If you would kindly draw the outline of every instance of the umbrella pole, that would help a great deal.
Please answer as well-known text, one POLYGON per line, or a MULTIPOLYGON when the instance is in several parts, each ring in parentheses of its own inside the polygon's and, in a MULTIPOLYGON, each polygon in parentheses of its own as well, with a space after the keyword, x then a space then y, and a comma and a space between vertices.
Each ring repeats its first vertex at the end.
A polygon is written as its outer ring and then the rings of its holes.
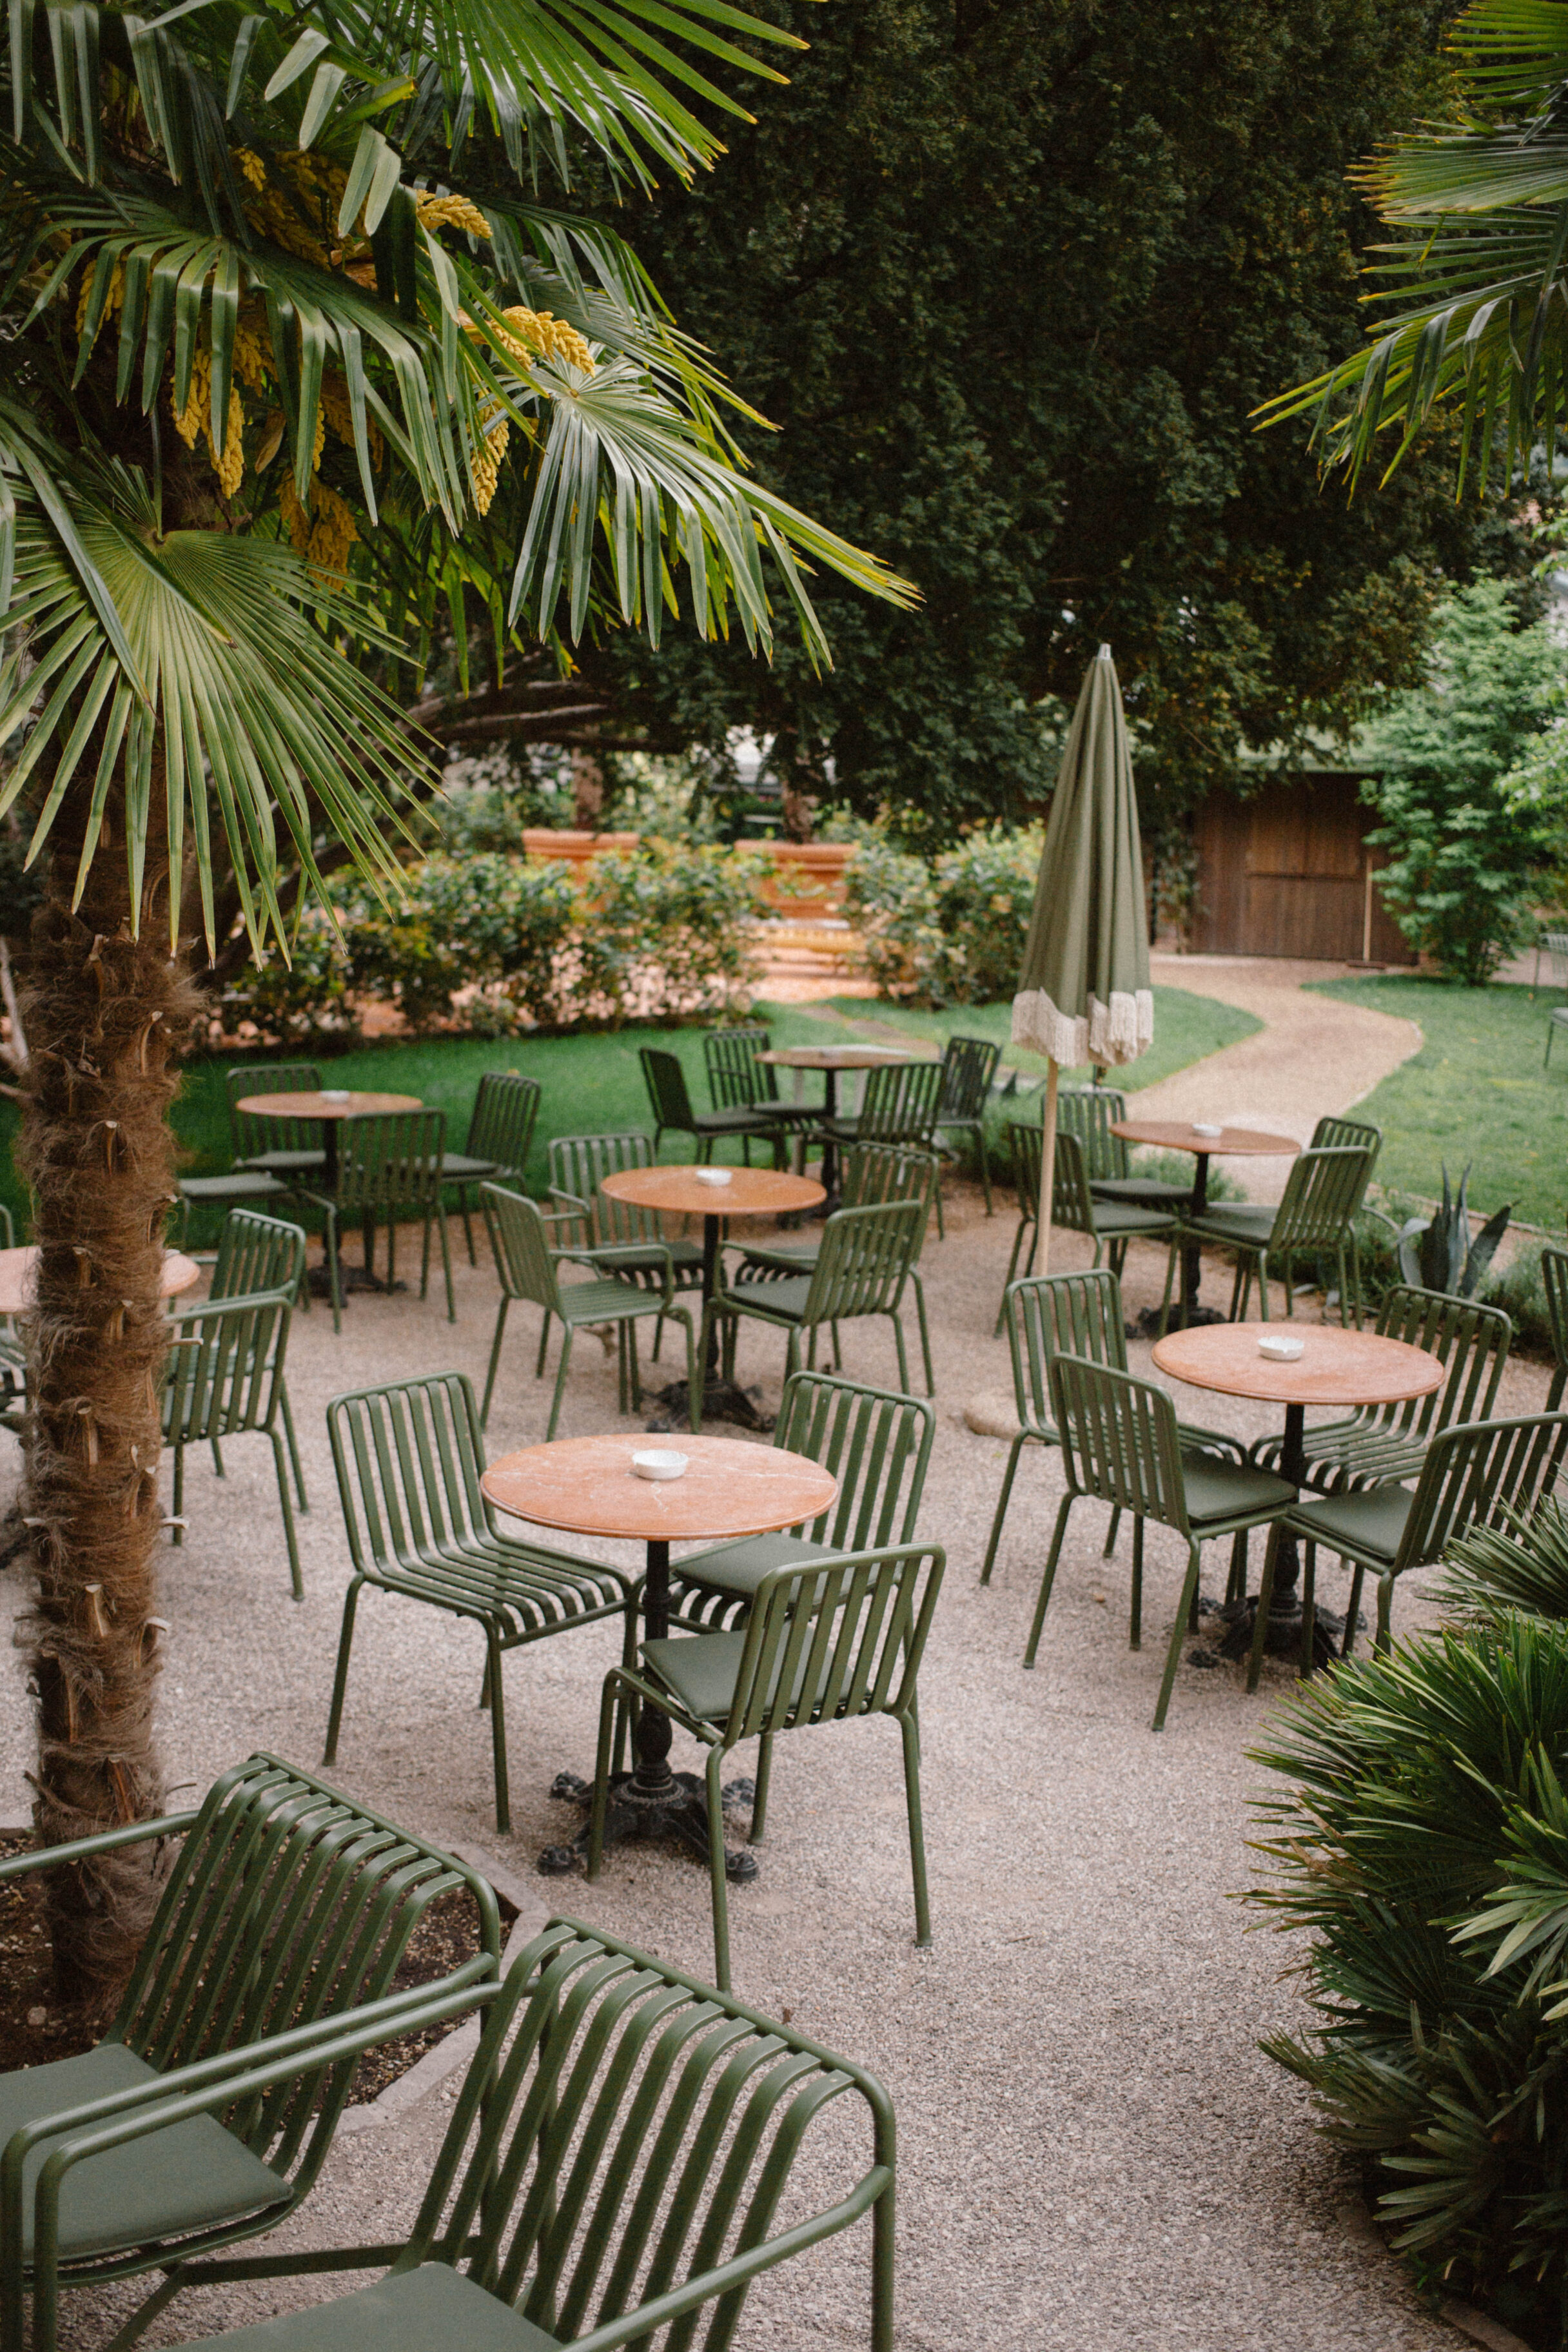
POLYGON ((1047 1073, 1043 1119, 1043 1141, 1041 1160, 1041 1183, 1037 1227, 1037 1264, 1040 1276, 1048 1275, 1054 1185, 1054 1164, 1058 1112, 1058 1063, 1047 1056, 1047 1073))

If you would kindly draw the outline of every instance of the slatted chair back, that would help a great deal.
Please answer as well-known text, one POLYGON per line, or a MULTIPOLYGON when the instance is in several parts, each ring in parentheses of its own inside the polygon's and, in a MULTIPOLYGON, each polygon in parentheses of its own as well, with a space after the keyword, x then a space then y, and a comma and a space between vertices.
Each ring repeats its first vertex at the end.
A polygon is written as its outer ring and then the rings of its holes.
POLYGON ((1008 1122, 1014 1175, 1021 1215, 1026 1223, 1037 1219, 1041 1186, 1044 1140, 1043 1128, 1039 1120, 1016 1120, 1008 1122))
POLYGON ((1109 1365, 1119 1372, 1127 1370, 1125 1327, 1119 1278, 1110 1269, 1103 1267, 1064 1275, 1029 1277, 1010 1285, 1006 1294, 1006 1319, 1020 1417, 1041 1428, 1050 1428, 1049 1367, 1056 1354, 1063 1352, 1109 1365))
MULTIPOLYGON (((108 2039, 121 2042, 161 2072, 184 2065, 379 1999, 389 1990, 412 1934, 433 1902, 466 1885, 479 1909, 479 1958, 458 1973, 457 1982, 496 1975, 500 1936, 494 1894, 475 1872, 278 1759, 259 1753, 216 1780, 184 1836, 108 2039)), ((251 2097, 226 2118, 231 2130, 302 2194, 327 2151, 350 2086, 353 2060, 294 2077, 251 2097)))
POLYGON ((658 1213, 604 1195, 601 1188, 605 1176, 653 1165, 653 1142, 644 1132, 628 1132, 554 1138, 547 1147, 551 1198, 563 1208, 584 1213, 584 1245, 610 1246, 658 1243, 662 1240, 658 1213))
POLYGON ((1350 1223, 1361 1207, 1375 1154, 1364 1147, 1338 1146, 1307 1150, 1293 1160, 1283 1196, 1275 1215, 1268 1244, 1270 1260, 1292 1254, 1337 1249, 1344 1244, 1350 1223))
POLYGON ((749 1108, 778 1100, 775 1066, 760 1061, 757 1056, 771 1049, 771 1033, 764 1027, 752 1026, 708 1031, 703 1037, 704 1058, 710 1100, 715 1109, 749 1108))
POLYGON ((1527 1517, 1556 1483, 1568 1450, 1568 1414, 1555 1412, 1457 1425, 1437 1434, 1426 1452, 1393 1572, 1438 1560, 1454 1539, 1476 1527, 1507 1527, 1527 1517))
POLYGON ((943 1082, 943 1066, 936 1061, 913 1061, 874 1067, 868 1074, 857 1118, 855 1134, 858 1142, 905 1143, 931 1148, 943 1082))
POLYGON ((858 1551, 911 1540, 934 1438, 935 1414, 929 1402, 813 1370, 801 1370, 787 1379, 773 1437, 773 1444, 821 1465, 838 1481, 834 1503, 816 1518, 789 1530, 806 1541, 858 1551))
POLYGON ((1489 1418, 1513 1336, 1512 1319, 1502 1310, 1448 1295, 1401 1284, 1389 1292, 1376 1318, 1375 1331, 1422 1349, 1444 1364, 1447 1374, 1441 1387, 1423 1397, 1391 1405, 1365 1409, 1367 1425, 1421 1438, 1449 1426, 1489 1418))
POLYGON ((1568 1249, 1550 1244, 1542 1248, 1541 1267, 1548 1308, 1555 1368, 1547 1400, 1547 1410, 1556 1411, 1568 1381, 1568 1249))
POLYGON ((514 1071, 483 1073, 479 1082, 465 1147, 465 1157, 493 1161, 502 1174, 522 1179, 531 1144, 542 1097, 541 1082, 514 1071))
POLYGON ((879 1713, 906 1713, 912 1703, 918 1672, 943 1575, 944 1555, 938 1548, 915 1545, 772 1570, 760 1580, 745 1629, 745 1643, 720 1744, 727 1749, 744 1738, 879 1713))
POLYGON ((351 1118, 340 1123, 337 1203, 343 1214, 416 1208, 439 1203, 446 1129, 445 1114, 437 1109, 351 1118))
POLYGON ((655 1958, 570 1919, 555 1919, 520 1954, 486 2020, 481 2054, 468 2071, 408 2246, 395 2265, 394 2277, 435 2260, 459 2268, 552 2342, 566 2343, 638 2312, 648 2315, 635 2341, 677 2352, 728 2352, 752 2276, 875 2209, 872 2341, 876 2352, 892 2352, 894 2116, 886 2091, 861 2069, 655 1958), (806 2214, 785 2189, 802 2147, 833 2201, 806 2214), (859 2111, 853 2129, 838 2131, 822 2120, 847 2096, 859 2111), (722 2294, 707 2282, 722 2264, 722 2294), (863 2115, 872 2125, 868 2167, 863 2115))
POLYGON ((237 1109, 240 1099, 253 1096, 321 1091, 321 1080, 317 1066, 300 1064, 232 1067, 226 1072, 226 1090, 234 1162, 279 1152, 304 1153, 319 1151, 321 1147, 321 1122, 308 1118, 264 1118, 237 1109))
POLYGON ((1127 1119, 1125 1095, 1117 1089, 1091 1087, 1059 1087, 1058 1097, 1058 1130, 1073 1134, 1081 1145, 1089 1181, 1126 1178, 1131 1171, 1126 1139, 1111 1133, 1111 1123, 1127 1119))
POLYGON ((1162 1390, 1115 1367, 1060 1350, 1049 1361, 1049 1395, 1069 1493, 1089 1495, 1142 1517, 1164 1523, 1190 1539, 1177 1418, 1173 1400, 1162 1390))
POLYGON ((181 1318, 169 1347, 162 1400, 163 1432, 165 1444, 178 1445, 220 1439, 269 1427, 273 1399, 283 1376, 294 1290, 289 1288, 205 1306, 181 1318))
POLYGON ((936 1125, 977 1122, 983 1118, 991 1084, 1002 1051, 998 1043, 983 1037, 957 1034, 948 1039, 941 1065, 942 1079, 936 1125))
POLYGON ((1373 1123, 1326 1114, 1317 1121, 1309 1148, 1313 1150, 1330 1148, 1358 1147, 1371 1151, 1374 1164, 1383 1139, 1382 1129, 1373 1123))
MULTIPOLYGON (((1052 1221, 1058 1228, 1079 1232, 1098 1240, 1088 1155, 1080 1139, 1072 1130, 1058 1129, 1053 1160, 1052 1221)), ((1043 1153, 1043 1133, 1040 1149, 1043 1153)))
POLYGON ((862 1207, 911 1200, 922 1202, 925 1211, 915 1256, 925 1240, 940 1179, 940 1161, 936 1154, 915 1147, 884 1144, 857 1144, 845 1154, 841 1168, 840 1198, 844 1207, 862 1207))
POLYGON ((531 1301, 552 1315, 563 1315, 554 1261, 551 1253, 549 1230, 538 1205, 529 1198, 500 1187, 487 1185, 481 1188, 481 1203, 500 1286, 509 1298, 531 1301))
POLYGON ((296 1293, 306 1259, 306 1235, 298 1225, 242 1210, 230 1211, 220 1232, 217 1255, 208 1291, 208 1303, 268 1292, 296 1293))
POLYGON ((491 1513, 479 1486, 485 1457, 477 1402, 468 1376, 449 1371, 336 1396, 327 1407, 327 1425, 353 1568, 358 1574, 416 1584, 442 1600, 495 1606, 494 1583, 468 1560, 456 1584, 442 1568, 483 1547, 491 1533, 491 1513))
POLYGON ((803 1324, 815 1325, 871 1314, 894 1313, 923 1234, 928 1207, 923 1201, 907 1201, 839 1211, 828 1217, 802 1314, 803 1324))
POLYGON ((678 1056, 666 1049, 645 1047, 638 1052, 657 1131, 668 1129, 697 1133, 696 1116, 689 1094, 683 1066, 678 1056))

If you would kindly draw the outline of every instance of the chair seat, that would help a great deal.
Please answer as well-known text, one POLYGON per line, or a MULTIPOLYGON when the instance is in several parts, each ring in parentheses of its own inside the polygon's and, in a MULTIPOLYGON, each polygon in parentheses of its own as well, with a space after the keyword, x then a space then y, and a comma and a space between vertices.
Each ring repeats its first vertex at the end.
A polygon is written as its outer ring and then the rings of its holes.
POLYGON ((277 1150, 247 1156, 234 1162, 237 1168, 271 1173, 279 1176, 320 1171, 325 1164, 325 1153, 318 1150, 277 1150))
POLYGON ((800 1320, 812 1286, 809 1273, 768 1282, 736 1281, 727 1285, 721 1297, 742 1309, 786 1320, 800 1320))
MULTIPOLYGON (((645 1254, 637 1253, 636 1244, 602 1244, 597 1246, 616 1249, 616 1271, 626 1276, 662 1271, 667 1253, 672 1265, 677 1286, 689 1286, 700 1280, 703 1264, 703 1250, 699 1243, 679 1239, 648 1249, 645 1254)), ((570 1251, 560 1254, 570 1263, 570 1251)))
POLYGON ((772 1570, 836 1557, 835 1548, 782 1533, 770 1533, 720 1545, 673 1564, 671 1574, 677 1585, 694 1585, 742 1595, 754 1594, 763 1577, 772 1570))
POLYGON ((753 1265, 784 1267, 807 1274, 815 1267, 821 1247, 820 1238, 795 1243, 763 1245, 747 1244, 742 1265, 741 1279, 745 1279, 745 1267, 753 1265))
POLYGON ((637 1286, 631 1281, 605 1278, 581 1283, 561 1284, 559 1293, 564 1320, 573 1325, 645 1315, 658 1310, 658 1294, 637 1286))
POLYGON ((1096 1203, 1129 1205, 1173 1211, 1186 1206, 1192 1199, 1192 1188, 1153 1178, 1131 1176, 1119 1179, 1090 1180, 1089 1190, 1096 1203))
POLYGON ((492 1180, 504 1172, 501 1162, 491 1159, 474 1158, 462 1153, 448 1152, 442 1154, 441 1173, 444 1181, 478 1181, 492 1180))
POLYGON ((1303 1537, 1344 1555, 1390 1564, 1397 1555, 1414 1497, 1414 1489, 1394 1484, 1385 1484, 1352 1492, 1304 1500, 1291 1512, 1291 1523, 1303 1537))
POLYGON ((178 1183, 181 1195, 190 1201, 243 1201, 255 1202, 289 1198, 289 1189, 273 1175, 259 1170, 237 1167, 222 1176, 179 1178, 178 1183))
POLYGON ((554 2352, 560 2343, 445 2263, 431 2263, 307 2309, 254 2324, 199 2344, 226 2352, 554 2352))
POLYGON ((1277 1216, 1277 1207, 1268 1204, 1227 1203, 1206 1211, 1190 1221, 1187 1231, 1194 1237, 1207 1237, 1258 1246, 1268 1243, 1277 1216))
POLYGON ((1101 1240, 1130 1236, 1164 1234, 1173 1230, 1176 1221, 1173 1211, 1096 1202, 1094 1210, 1094 1228, 1101 1240))
MULTIPOLYGON (((211 2116, 204 2115, 89 2158, 67 2174, 60 2202, 60 2252, 65 2259, 103 2253, 166 2240, 289 2203, 289 2185, 211 2116)), ((155 2069, 119 2042, 105 2042, 87 2053, 0 2076, 0 2147, 24 2125, 159 2079, 155 2069)), ((30 2257, 34 2214, 33 2187, 52 2144, 47 2141, 29 2155, 25 2168, 24 2258, 30 2257)))
POLYGON ((760 1111, 742 1107, 696 1114, 694 1131, 700 1134, 744 1133, 763 1133, 773 1122, 760 1111))
POLYGON ((1297 1490, 1285 1480, 1249 1465, 1245 1467, 1207 1454, 1183 1453, 1183 1468, 1188 1516, 1194 1533, 1200 1533, 1205 1523, 1285 1510, 1295 1502, 1297 1490))

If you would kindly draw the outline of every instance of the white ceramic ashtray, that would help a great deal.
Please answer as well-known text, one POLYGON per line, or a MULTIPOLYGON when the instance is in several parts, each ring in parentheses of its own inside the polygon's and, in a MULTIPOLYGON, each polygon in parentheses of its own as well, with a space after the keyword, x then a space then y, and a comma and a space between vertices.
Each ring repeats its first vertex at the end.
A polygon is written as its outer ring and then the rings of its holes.
POLYGON ((699 1166, 694 1171, 697 1181, 702 1183, 715 1187, 730 1186, 733 1179, 730 1170, 699 1166))
POLYGON ((330 1103, 345 1103, 351 1099, 351 1090, 344 1088, 322 1088, 321 1092, 322 1101, 330 1103))
POLYGON ((1192 1131, 1194 1135, 1208 1138, 1220 1137, 1224 1131, 1223 1126, 1215 1123, 1193 1123, 1192 1131))
POLYGON ((674 1480, 681 1476, 688 1467, 689 1457, 678 1451, 668 1449, 649 1449, 635 1452, 632 1457, 633 1473, 645 1480, 658 1482, 674 1480))
POLYGON ((1304 1351, 1304 1341, 1300 1338, 1269 1335, 1260 1339, 1258 1344, 1260 1355, 1276 1360, 1289 1361, 1300 1359, 1304 1351))

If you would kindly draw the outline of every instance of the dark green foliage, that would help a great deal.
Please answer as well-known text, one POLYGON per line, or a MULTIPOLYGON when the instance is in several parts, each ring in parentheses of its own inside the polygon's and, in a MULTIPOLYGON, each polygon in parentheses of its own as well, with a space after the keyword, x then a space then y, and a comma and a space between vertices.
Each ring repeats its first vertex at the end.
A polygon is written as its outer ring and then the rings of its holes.
POLYGON ((1306 1968, 1319 2022, 1302 2038, 1279 2036, 1263 2046, 1312 2087, 1328 2133, 1370 2162, 1379 2218, 1450 2294, 1482 2304, 1545 2347, 1568 2344, 1568 2002, 1563 1999, 1568 1937, 1568 1813, 1560 1785, 1568 1748, 1568 1623, 1513 1613, 1470 1633, 1424 1636, 1384 1657, 1357 1658, 1300 1688, 1272 1744, 1257 1758, 1290 1779, 1292 1793, 1262 1803, 1274 1882, 1248 1899, 1314 1938, 1306 1968))
POLYGON ((1568 1623, 1568 1516, 1556 1497, 1549 1497, 1529 1521, 1511 1528, 1476 1528, 1454 1544, 1441 1596, 1447 1605, 1470 1618, 1499 1618, 1510 1609, 1568 1623))
POLYGON ((656 655, 624 636, 585 658, 584 677, 658 740, 721 743, 736 721, 774 731, 784 780, 832 796, 870 812, 886 798, 912 841, 949 841, 961 821, 1016 817, 1050 788, 1057 751, 1032 707, 1043 696, 1073 697, 1100 639, 1112 641, 1139 737, 1147 835, 1230 770, 1239 743, 1279 743, 1361 714, 1383 686, 1414 678, 1436 574, 1523 568, 1510 532, 1472 507, 1457 513, 1444 449, 1354 510, 1321 493, 1303 425, 1258 436, 1248 414, 1283 383, 1315 372, 1361 333, 1353 264, 1375 226, 1343 178, 1356 156, 1438 102, 1437 8, 1423 0, 1287 0, 1268 10, 1209 0, 1160 11, 1122 0, 837 0, 827 9, 768 0, 768 11, 813 44, 752 125, 732 126, 726 169, 683 198, 668 186, 629 206, 625 225, 685 324, 720 352, 742 392, 783 429, 741 432, 761 478, 883 549, 924 591, 921 608, 898 614, 821 583, 837 668, 818 680, 783 642, 768 671, 735 643, 710 657, 670 635, 656 655))
POLYGON ((861 935, 865 961, 884 997, 928 1008, 1009 1001, 1017 984, 1037 885, 1042 836, 1038 827, 1011 833, 999 826, 976 831, 959 846, 929 861, 881 843, 863 844, 846 874, 846 912, 861 935))

